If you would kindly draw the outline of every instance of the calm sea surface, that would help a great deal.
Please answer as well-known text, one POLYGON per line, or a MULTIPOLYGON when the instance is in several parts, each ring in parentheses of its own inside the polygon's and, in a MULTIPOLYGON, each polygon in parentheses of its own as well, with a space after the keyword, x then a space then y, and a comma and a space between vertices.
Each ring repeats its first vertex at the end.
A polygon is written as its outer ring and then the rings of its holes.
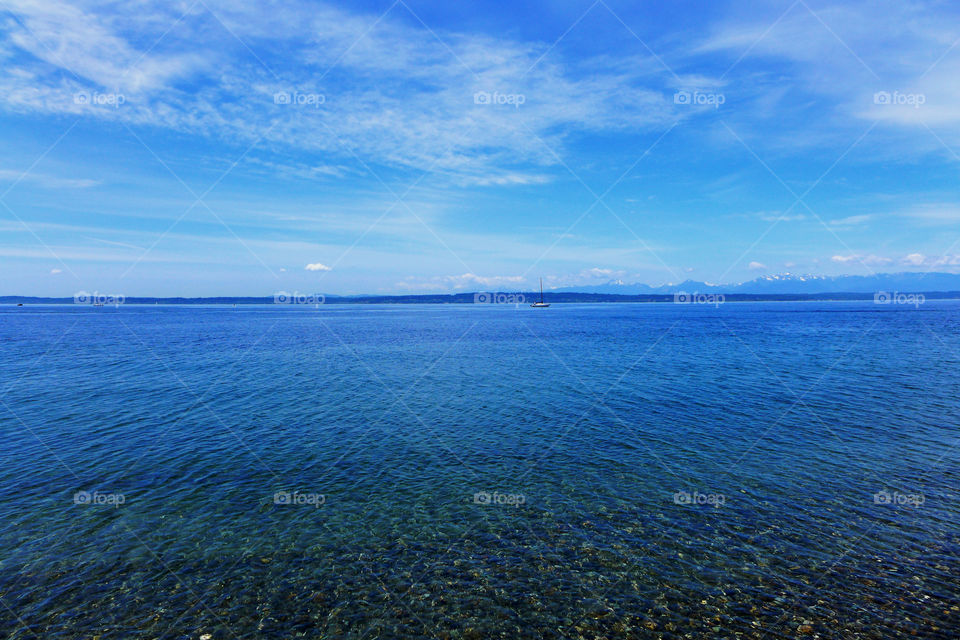
POLYGON ((3 306, 0 314, 0 636, 16 638, 152 639, 315 638, 950 638, 960 627, 960 302, 930 301, 918 306, 856 302, 555 305, 545 310, 503 305, 184 307, 3 306))

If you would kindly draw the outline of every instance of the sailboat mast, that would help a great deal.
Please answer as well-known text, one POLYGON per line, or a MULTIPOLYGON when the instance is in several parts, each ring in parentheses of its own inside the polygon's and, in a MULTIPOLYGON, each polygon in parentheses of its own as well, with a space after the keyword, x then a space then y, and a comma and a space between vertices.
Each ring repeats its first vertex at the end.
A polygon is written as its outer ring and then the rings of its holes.
POLYGON ((550 304, 544 301, 543 284, 542 277, 540 277, 540 297, 538 302, 534 302, 529 306, 536 308, 545 308, 550 306, 550 304))

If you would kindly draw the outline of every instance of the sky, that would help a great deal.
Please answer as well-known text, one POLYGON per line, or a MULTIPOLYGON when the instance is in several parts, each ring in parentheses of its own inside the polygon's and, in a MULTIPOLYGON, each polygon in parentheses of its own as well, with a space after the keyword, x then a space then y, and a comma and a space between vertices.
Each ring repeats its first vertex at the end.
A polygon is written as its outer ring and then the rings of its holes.
POLYGON ((0 0, 0 295, 72 296, 78 291, 151 296, 270 295, 277 292, 358 294, 528 290, 543 276, 546 287, 600 284, 612 280, 658 284, 694 280, 727 284, 780 273, 836 275, 907 271, 960 271, 960 5, 953 2, 706 1, 434 2, 414 0, 342 2, 100 1, 0 0))

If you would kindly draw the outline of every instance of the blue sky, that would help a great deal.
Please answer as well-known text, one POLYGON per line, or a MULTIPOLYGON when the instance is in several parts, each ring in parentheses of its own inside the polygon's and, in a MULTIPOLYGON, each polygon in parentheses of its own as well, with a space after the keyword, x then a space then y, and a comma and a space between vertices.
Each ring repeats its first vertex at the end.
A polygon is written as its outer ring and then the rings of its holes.
POLYGON ((386 293, 521 289, 543 277, 549 286, 626 282, 740 281, 771 273, 860 274, 893 271, 960 271, 960 6, 950 2, 615 2, 301 2, 60 2, 0 0, 0 294, 61 295, 92 291, 137 295, 269 295, 275 292, 386 293))

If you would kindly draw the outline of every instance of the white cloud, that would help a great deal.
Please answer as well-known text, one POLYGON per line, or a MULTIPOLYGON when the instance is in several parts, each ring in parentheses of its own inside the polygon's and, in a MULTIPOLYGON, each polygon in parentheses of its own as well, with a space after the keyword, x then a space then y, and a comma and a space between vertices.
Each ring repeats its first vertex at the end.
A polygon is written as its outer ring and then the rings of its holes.
POLYGON ((597 276, 604 276, 612 274, 614 272, 610 269, 598 268, 595 267, 588 270, 587 271, 589 274, 597 276))
POLYGON ((748 265, 749 270, 765 270, 768 268, 765 264, 755 261, 751 261, 748 265))
POLYGON ((494 185, 498 186, 527 185, 544 184, 551 180, 550 176, 542 174, 527 174, 516 172, 498 174, 494 171, 487 175, 474 177, 467 177, 460 181, 466 184, 473 184, 479 186, 487 186, 494 185))
POLYGON ((742 113, 774 117, 788 126, 755 132, 777 137, 779 144, 799 146, 835 139, 838 129, 848 129, 856 140, 868 121, 881 124, 863 144, 884 145, 886 153, 894 153, 899 157, 933 151, 948 153, 924 125, 932 127, 950 147, 960 139, 955 126, 960 120, 960 58, 952 54, 959 34, 954 11, 942 13, 936 9, 946 6, 933 2, 904 3, 897 0, 853 0, 821 6, 801 2, 788 6, 768 2, 739 11, 737 5, 709 37, 691 50, 700 55, 728 54, 733 59, 745 55, 728 77, 733 81, 728 93, 738 93, 742 113), (805 117, 814 100, 829 100, 830 114, 813 122, 805 117), (793 121, 802 126, 807 135, 798 136, 793 121), (783 77, 790 77, 789 91, 783 91, 783 77), (748 79, 749 84, 735 83, 740 76, 748 79))
POLYGON ((330 271, 333 269, 325 264, 319 263, 310 263, 305 266, 305 270, 314 272, 319 271, 330 271))
POLYGON ((447 290, 450 288, 443 284, 436 282, 412 282, 402 281, 394 284, 394 288, 399 290, 420 291, 436 291, 447 290))
POLYGON ((960 255, 954 254, 945 254, 937 256, 928 256, 922 253, 917 252, 906 255, 899 261, 906 266, 934 268, 948 266, 956 266, 960 265, 960 255))
POLYGON ((929 265, 933 267, 944 266, 956 266, 960 265, 960 255, 954 254, 946 254, 932 259, 929 265))
POLYGON ((52 275, 56 275, 62 273, 62 270, 60 269, 55 268, 50 271, 51 276, 52 275))
MULTIPOLYGON (((556 166, 563 155, 568 131, 656 131, 676 120, 676 106, 651 86, 667 73, 648 57, 621 60, 607 68, 593 60, 538 59, 545 43, 526 43, 505 37, 434 29, 439 38, 409 18, 401 2, 382 18, 326 5, 249 4, 208 0, 177 23, 182 8, 152 2, 110 3, 110 10, 78 0, 72 3, 15 1, 11 8, 20 22, 9 20, 11 48, 0 52, 0 64, 8 68, 16 55, 18 72, 0 76, 0 106, 17 111, 71 114, 250 142, 261 138, 302 151, 321 152, 355 166, 355 154, 365 162, 439 170, 458 183, 482 185, 529 185, 550 181, 550 174, 528 168, 556 166), (116 108, 74 102, 78 92, 121 92, 126 101, 116 108), (476 103, 478 92, 524 96, 521 106, 476 103), (323 95, 322 105, 275 104, 276 94, 323 95), (255 59, 230 31, 258 52, 255 59), (21 51, 33 56, 24 63, 21 51), (527 73, 536 61, 536 73, 527 73)), ((299 168, 308 174, 335 176, 344 169, 336 163, 299 168)))
POLYGON ((761 220, 771 222, 778 221, 776 222, 797 221, 805 220, 807 216, 801 213, 791 214, 780 214, 776 212, 760 212, 759 216, 761 220))
POLYGON ((904 214, 908 217, 923 221, 935 225, 941 224, 946 225, 955 225, 960 222, 960 205, 952 203, 935 203, 918 206, 904 214))
POLYGON ((850 226, 862 224, 872 219, 872 215, 855 215, 832 220, 828 223, 833 226, 850 226))
POLYGON ((396 288, 411 290, 456 290, 471 287, 487 287, 491 288, 509 286, 515 289, 527 280, 522 276, 482 276, 471 273, 457 275, 437 276, 425 279, 421 279, 410 276, 404 281, 396 284, 396 288))
POLYGON ((898 259, 870 254, 833 255, 831 261, 840 264, 861 264, 869 267, 878 266, 886 266, 897 263, 911 267, 932 267, 955 266, 960 265, 960 255, 954 254, 946 254, 938 256, 931 256, 918 252, 913 252, 898 259))
POLYGON ((100 181, 89 179, 67 178, 35 173, 31 171, 25 173, 21 171, 0 169, 0 181, 22 182, 25 181, 33 183, 43 187, 54 188, 87 188, 96 186, 100 184, 100 181))
POLYGON ((525 280, 523 276, 481 276, 470 273, 466 273, 458 276, 445 276, 441 278, 444 281, 453 284, 455 288, 461 288, 474 285, 491 286, 498 286, 521 283, 525 280))
POLYGON ((621 277, 626 273, 621 270, 615 270, 607 268, 603 268, 593 267, 595 268, 586 269, 581 272, 581 276, 589 278, 604 278, 621 277))
MULTIPOLYGON (((168 88, 177 79, 187 77, 201 67, 213 67, 211 55, 183 54, 172 48, 165 53, 158 51, 142 51, 131 45, 121 34, 140 22, 141 29, 161 29, 158 35, 175 23, 179 14, 174 7, 165 8, 159 3, 149 7, 139 3, 123 12, 110 14, 81 6, 84 2, 75 3, 11 0, 7 7, 27 29, 16 26, 10 30, 10 40, 15 45, 50 66, 34 65, 24 68, 24 75, 34 81, 50 81, 50 67, 67 70, 71 85, 78 79, 92 83, 99 89, 134 94, 149 90, 168 88)), ((63 88, 65 84, 51 83, 46 87, 63 88)), ((38 86, 38 96, 43 94, 38 86)))
POLYGON ((831 261, 841 264, 860 264, 868 266, 882 266, 891 264, 894 260, 890 258, 874 255, 849 254, 851 255, 835 255, 831 257, 831 261))

